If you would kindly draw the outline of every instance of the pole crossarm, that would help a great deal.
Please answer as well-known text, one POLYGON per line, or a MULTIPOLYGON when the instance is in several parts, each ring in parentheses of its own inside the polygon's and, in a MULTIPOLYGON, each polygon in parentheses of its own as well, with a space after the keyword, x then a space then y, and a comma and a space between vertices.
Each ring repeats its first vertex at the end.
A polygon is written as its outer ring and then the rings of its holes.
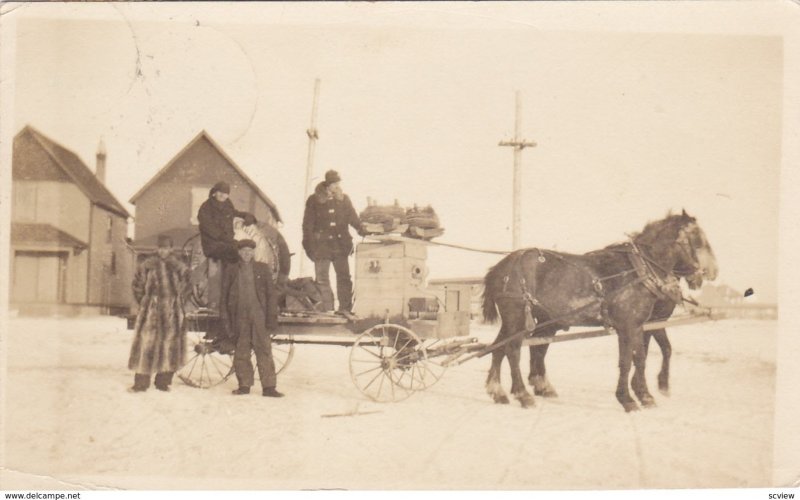
POLYGON ((506 141, 501 141, 497 144, 500 146, 506 146, 513 147, 517 149, 521 150, 527 147, 536 147, 537 143, 534 141, 518 140, 514 140, 506 141))

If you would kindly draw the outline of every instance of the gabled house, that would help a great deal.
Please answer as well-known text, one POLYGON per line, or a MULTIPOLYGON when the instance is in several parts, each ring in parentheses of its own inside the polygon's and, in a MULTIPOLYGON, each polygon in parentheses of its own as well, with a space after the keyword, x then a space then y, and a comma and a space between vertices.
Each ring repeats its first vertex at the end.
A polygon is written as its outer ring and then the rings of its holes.
POLYGON ((275 205, 264 193, 206 132, 202 131, 194 138, 146 183, 129 201, 136 206, 134 237, 134 247, 141 252, 152 251, 156 246, 158 234, 167 234, 172 236, 176 246, 181 247, 190 239, 199 234, 197 215, 200 206, 209 196, 210 190, 215 183, 226 180, 231 186, 230 198, 236 208, 254 214, 259 221, 275 225, 282 220, 275 205))
POLYGON ((129 214, 105 186, 106 152, 101 143, 97 153, 95 173, 75 154, 30 126, 25 126, 14 138, 12 164, 11 249, 10 299, 12 307, 22 312, 41 313, 114 312, 126 310, 131 300, 131 283, 133 271, 133 255, 126 240, 129 214))

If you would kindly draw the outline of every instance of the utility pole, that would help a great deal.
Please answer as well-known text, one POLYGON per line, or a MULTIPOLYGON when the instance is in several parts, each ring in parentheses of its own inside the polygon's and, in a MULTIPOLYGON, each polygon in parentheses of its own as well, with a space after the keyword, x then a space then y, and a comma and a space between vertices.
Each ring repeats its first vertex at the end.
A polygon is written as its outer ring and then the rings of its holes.
POLYGON ((512 237, 512 247, 515 251, 520 248, 521 205, 521 154, 523 149, 527 147, 536 147, 535 141, 527 141, 521 138, 521 92, 516 90, 515 127, 514 139, 507 141, 500 141, 498 146, 506 146, 514 148, 513 196, 513 205, 512 212, 513 216, 512 237))
MULTIPOLYGON (((311 123, 306 132, 309 139, 306 174, 303 203, 308 199, 310 191, 311 180, 313 176, 313 167, 316 141, 318 140, 318 131, 316 127, 318 101, 320 85, 320 78, 315 78, 314 93, 312 104, 311 123)), ((300 253, 299 273, 302 277, 303 272, 305 257, 300 253)))

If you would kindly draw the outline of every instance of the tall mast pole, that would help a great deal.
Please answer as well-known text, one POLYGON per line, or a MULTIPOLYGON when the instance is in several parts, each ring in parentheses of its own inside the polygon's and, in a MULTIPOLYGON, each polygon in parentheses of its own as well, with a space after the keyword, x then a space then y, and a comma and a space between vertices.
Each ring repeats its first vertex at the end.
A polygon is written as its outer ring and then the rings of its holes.
POLYGON ((513 193, 512 212, 512 248, 515 250, 520 248, 521 218, 521 154, 523 149, 527 147, 536 147, 535 141, 525 141, 521 136, 521 109, 522 107, 520 91, 516 91, 515 112, 515 127, 514 138, 509 141, 503 141, 499 142, 500 146, 514 147, 513 193))
MULTIPOLYGON (((318 101, 320 86, 320 79, 316 77, 314 87, 314 92, 312 104, 312 109, 310 126, 306 132, 309 139, 305 182, 303 204, 309 198, 311 181, 313 175, 313 168, 315 152, 315 146, 318 139, 318 131, 316 127, 318 101)), ((303 275, 304 262, 305 260, 301 253, 299 268, 300 277, 303 275)))

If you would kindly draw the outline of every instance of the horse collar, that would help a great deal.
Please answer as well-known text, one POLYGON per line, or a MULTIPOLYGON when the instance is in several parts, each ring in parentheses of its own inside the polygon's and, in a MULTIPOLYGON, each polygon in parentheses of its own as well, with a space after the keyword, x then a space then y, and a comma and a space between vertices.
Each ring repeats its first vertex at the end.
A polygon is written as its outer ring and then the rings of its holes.
POLYGON ((636 244, 633 240, 631 243, 633 249, 629 254, 629 259, 640 281, 650 293, 662 300, 669 300, 676 303, 681 303, 682 297, 678 280, 668 271, 664 270, 663 267, 654 262, 643 254, 636 244), (656 265, 668 274, 665 278, 661 278, 652 268, 651 263, 656 265))

